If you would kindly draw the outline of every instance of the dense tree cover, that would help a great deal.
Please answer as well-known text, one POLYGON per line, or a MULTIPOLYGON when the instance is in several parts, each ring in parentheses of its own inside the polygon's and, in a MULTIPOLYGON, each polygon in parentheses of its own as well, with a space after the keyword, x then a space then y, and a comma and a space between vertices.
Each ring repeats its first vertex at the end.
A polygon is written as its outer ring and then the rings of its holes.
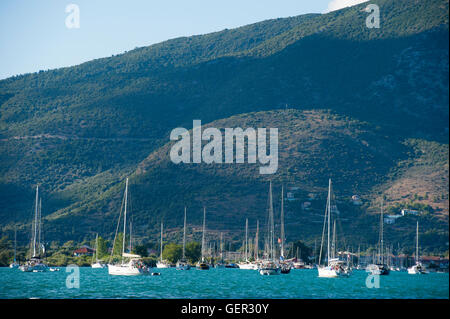
MULTIPOLYGON (((383 26, 379 29, 366 29, 364 4, 323 15, 310 15, 265 21, 240 28, 205 35, 175 39, 108 58, 95 60, 78 66, 24 75, 0 81, 0 232, 11 236, 15 223, 19 228, 19 237, 23 244, 28 241, 35 183, 41 183, 45 238, 58 241, 91 239, 97 231, 112 240, 122 197, 125 177, 131 175, 131 198, 137 218, 136 235, 144 241, 156 237, 156 226, 163 217, 173 226, 180 227, 180 212, 184 205, 191 206, 193 223, 200 224, 201 207, 207 203, 212 228, 236 233, 245 215, 264 221, 268 178, 259 178, 248 164, 235 167, 202 165, 198 167, 175 166, 167 160, 169 130, 179 126, 190 128, 195 117, 219 127, 252 126, 280 126, 280 169, 274 179, 278 187, 281 182, 301 186, 305 201, 309 192, 324 193, 328 176, 336 180, 336 188, 354 228, 372 229, 372 205, 355 208, 346 202, 353 193, 364 195, 365 204, 376 199, 389 182, 395 182, 414 168, 414 176, 422 176, 435 167, 440 177, 448 173, 448 0, 414 1, 379 0, 383 26)), ((323 202, 317 200, 309 215, 293 203, 291 210, 291 234, 305 236, 309 244, 320 232, 312 221, 322 209, 323 202)), ((448 202, 448 180, 445 176, 436 181, 439 187, 429 191, 429 198, 448 202)), ((441 244, 448 217, 448 203, 446 220, 432 219, 428 226, 441 244)), ((376 241, 376 230, 367 235, 367 241, 376 241)), ((115 254, 121 251, 121 240, 117 240, 115 254)), ((425 194, 417 194, 416 203, 425 194)))

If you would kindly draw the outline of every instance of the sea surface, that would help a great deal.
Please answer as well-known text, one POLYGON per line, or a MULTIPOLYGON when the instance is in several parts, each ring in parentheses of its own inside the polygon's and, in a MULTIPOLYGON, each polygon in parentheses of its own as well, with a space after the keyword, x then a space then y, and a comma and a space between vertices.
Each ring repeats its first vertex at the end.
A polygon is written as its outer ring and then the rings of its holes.
POLYGON ((269 298, 278 299, 297 298, 380 299, 391 298, 424 299, 449 298, 449 274, 433 273, 422 275, 409 275, 405 272, 391 272, 390 276, 379 276, 379 287, 368 288, 365 281, 369 281, 369 286, 376 286, 376 279, 368 280, 368 273, 362 270, 354 271, 350 278, 317 278, 317 270, 292 270, 290 274, 271 276, 261 276, 256 270, 224 269, 196 270, 181 271, 174 269, 153 269, 154 272, 160 272, 161 276, 109 276, 107 269, 79 268, 79 289, 77 287, 76 273, 61 267, 59 272, 25 273, 17 269, 0 268, 0 299, 19 298, 42 298, 46 299, 67 298, 215 298, 223 299, 232 298, 269 298))

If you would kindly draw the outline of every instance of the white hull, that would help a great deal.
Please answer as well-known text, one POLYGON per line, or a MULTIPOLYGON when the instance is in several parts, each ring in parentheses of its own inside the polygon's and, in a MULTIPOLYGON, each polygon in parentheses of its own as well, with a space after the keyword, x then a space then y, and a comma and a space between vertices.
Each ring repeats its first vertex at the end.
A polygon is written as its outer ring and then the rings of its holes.
POLYGON ((343 270, 333 268, 333 267, 328 266, 326 267, 318 267, 318 276, 324 278, 332 278, 343 277, 347 277, 350 275, 348 271, 341 271, 343 270))
POLYGON ((107 265, 99 263, 95 263, 91 265, 91 268, 99 269, 100 268, 106 268, 107 266, 107 265))
POLYGON ((427 273, 424 268, 420 265, 415 265, 407 269, 408 274, 425 274, 427 273))
POLYGON ((254 263, 240 263, 238 264, 239 268, 239 269, 250 270, 258 270, 258 264, 254 263))
POLYGON ((13 263, 9 265, 9 269, 10 268, 14 269, 19 268, 20 265, 16 263, 13 263))
POLYGON ((110 265, 109 263, 108 268, 108 273, 111 275, 133 276, 137 275, 141 275, 147 273, 144 269, 135 267, 135 266, 129 264, 117 265, 110 265))
POLYGON ((170 264, 162 262, 157 262, 156 265, 156 267, 161 269, 164 268, 171 268, 170 264))
POLYGON ((260 275, 276 275, 280 274, 280 268, 260 268, 259 271, 260 275))

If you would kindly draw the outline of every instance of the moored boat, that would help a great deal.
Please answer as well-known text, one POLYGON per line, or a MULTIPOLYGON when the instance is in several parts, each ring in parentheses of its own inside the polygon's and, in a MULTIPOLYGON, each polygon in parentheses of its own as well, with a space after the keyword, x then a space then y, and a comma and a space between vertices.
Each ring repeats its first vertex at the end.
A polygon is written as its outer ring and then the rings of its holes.
POLYGON ((185 206, 184 214, 184 218, 183 237, 183 243, 182 254, 182 258, 177 262, 176 267, 177 270, 188 270, 190 269, 190 265, 189 264, 186 260, 185 254, 186 238, 186 208, 185 206))
MULTIPOLYGON (((108 271, 109 275, 132 276, 146 274, 150 273, 148 267, 140 260, 141 256, 134 254, 125 252, 126 237, 127 221, 128 185, 128 179, 127 177, 126 182, 124 197, 124 215, 123 226, 122 247, 121 262, 113 264, 111 263, 108 264, 108 271)), ((116 237, 115 235, 113 247, 111 254, 111 260, 114 253, 114 246, 116 242, 116 237)), ((120 215, 118 221, 118 227, 120 224, 120 215)), ((130 244, 131 242, 131 230, 130 232, 130 244)))
POLYGON ((419 254, 419 243, 418 245, 419 239, 419 224, 417 220, 416 233, 416 244, 415 261, 415 265, 407 269, 408 274, 424 274, 428 273, 425 268, 420 261, 419 254))
POLYGON ((350 276, 351 272, 350 268, 346 264, 345 262, 334 257, 336 248, 336 229, 334 221, 333 234, 333 248, 330 247, 330 233, 332 206, 332 187, 331 178, 329 180, 328 194, 323 227, 322 237, 319 260, 319 265, 317 266, 318 272, 319 277, 327 278, 348 277, 350 276), (324 239, 325 229, 327 229, 327 265, 320 265, 322 253, 322 248, 324 243, 324 239))
POLYGON ((41 219, 41 215, 42 203, 39 197, 39 187, 37 184, 36 188, 35 209, 34 221, 32 223, 32 230, 31 251, 31 256, 23 265, 19 266, 19 269, 24 272, 43 272, 48 270, 48 265, 44 263, 41 257, 45 252, 45 248, 41 241, 41 225, 42 227, 41 219))

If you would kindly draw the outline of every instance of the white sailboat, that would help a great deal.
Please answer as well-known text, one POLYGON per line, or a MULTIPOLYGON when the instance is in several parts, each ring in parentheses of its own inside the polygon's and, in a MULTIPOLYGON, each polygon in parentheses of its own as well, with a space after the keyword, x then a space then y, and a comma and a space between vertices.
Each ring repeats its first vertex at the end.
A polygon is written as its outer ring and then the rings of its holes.
POLYGON ((32 246, 30 250, 31 254, 30 259, 26 261, 26 263, 18 267, 20 270, 26 272, 42 272, 48 270, 48 266, 42 261, 41 257, 41 253, 43 254, 45 253, 45 249, 44 245, 40 243, 41 235, 41 225, 42 227, 41 218, 41 211, 42 207, 41 202, 39 198, 39 188, 37 184, 36 188, 35 209, 34 221, 32 224, 32 235, 31 246, 32 246))
POLYGON ((17 263, 16 256, 17 237, 17 232, 15 228, 14 237, 14 252, 13 263, 12 263, 8 266, 13 269, 19 268, 19 263, 17 263))
POLYGON ((176 267, 177 270, 188 270, 190 269, 190 265, 189 264, 186 260, 185 254, 186 238, 186 208, 185 206, 184 214, 184 218, 183 237, 183 241, 182 258, 177 262, 176 267))
POLYGON ((199 270, 209 270, 210 266, 205 262, 205 241, 206 221, 206 208, 204 207, 203 221, 202 234, 201 256, 201 260, 197 263, 196 268, 199 270))
POLYGON ((220 250, 220 261, 216 263, 215 262, 214 268, 225 268, 226 266, 223 259, 223 234, 221 231, 220 236, 220 242, 219 246, 220 250))
POLYGON ((284 274, 288 274, 293 266, 291 262, 285 259, 284 248, 285 242, 285 238, 284 217, 284 188, 282 185, 281 196, 281 212, 280 216, 281 222, 281 234, 280 261, 281 273, 284 274))
POLYGON ((324 219, 324 223, 323 228, 321 246, 319 260, 319 265, 317 266, 318 272, 319 277, 333 278, 338 277, 348 277, 350 274, 350 272, 346 266, 344 261, 339 260, 339 258, 333 258, 334 252, 333 254, 330 245, 330 237, 331 215, 331 210, 332 186, 331 179, 329 179, 329 185, 327 201, 324 219), (327 265, 320 265, 321 261, 324 239, 325 229, 327 229, 327 265))
POLYGON ((160 260, 156 263, 156 267, 159 268, 170 268, 171 266, 169 262, 163 260, 163 222, 161 222, 161 227, 160 244, 160 260))
MULTIPOLYGON (((125 253, 126 234, 127 216, 128 189, 128 179, 127 177, 126 182, 124 198, 125 203, 124 208, 123 236, 122 249, 122 253, 121 255, 122 259, 120 263, 114 264, 108 264, 108 273, 111 275, 115 275, 130 276, 146 274, 149 272, 147 266, 143 264, 141 260, 140 261, 141 256, 135 254, 129 253, 125 253), (125 258, 129 260, 125 263, 125 258)), ((120 217, 119 215, 118 225, 117 230, 120 225, 120 217)), ((114 246, 111 253, 111 259, 114 252, 114 246)), ((115 245, 116 239, 116 235, 114 239, 114 243, 115 245)), ((130 238, 131 241, 131 235, 130 238)))
POLYGON ((91 265, 92 268, 97 268, 95 269, 101 268, 105 268, 108 266, 104 264, 100 262, 99 263, 98 254, 98 234, 96 234, 95 249, 95 254, 93 257, 93 261, 91 265), (95 261, 94 263, 94 258, 95 256, 95 261))
POLYGON ((424 266, 421 264, 419 256, 419 247, 418 243, 419 239, 419 224, 417 220, 416 233, 416 244, 415 261, 415 265, 407 269, 409 275, 410 274, 426 274, 427 272, 424 266))
POLYGON ((259 265, 258 270, 261 275, 276 275, 280 274, 280 266, 278 262, 275 257, 274 227, 273 201, 272 194, 272 185, 270 181, 269 192, 269 204, 268 221, 268 225, 266 237, 265 254, 265 259, 261 261, 259 265))
POLYGON ((381 203, 380 220, 380 230, 378 248, 378 259, 376 263, 370 264, 367 266, 366 270, 374 275, 389 275, 390 271, 389 267, 385 264, 384 251, 384 237, 383 204, 383 198, 381 203))
POLYGON ((249 252, 248 233, 248 218, 246 218, 245 233, 244 252, 244 261, 239 263, 238 264, 239 269, 252 270, 256 270, 259 268, 258 267, 257 263, 249 261, 249 252))

